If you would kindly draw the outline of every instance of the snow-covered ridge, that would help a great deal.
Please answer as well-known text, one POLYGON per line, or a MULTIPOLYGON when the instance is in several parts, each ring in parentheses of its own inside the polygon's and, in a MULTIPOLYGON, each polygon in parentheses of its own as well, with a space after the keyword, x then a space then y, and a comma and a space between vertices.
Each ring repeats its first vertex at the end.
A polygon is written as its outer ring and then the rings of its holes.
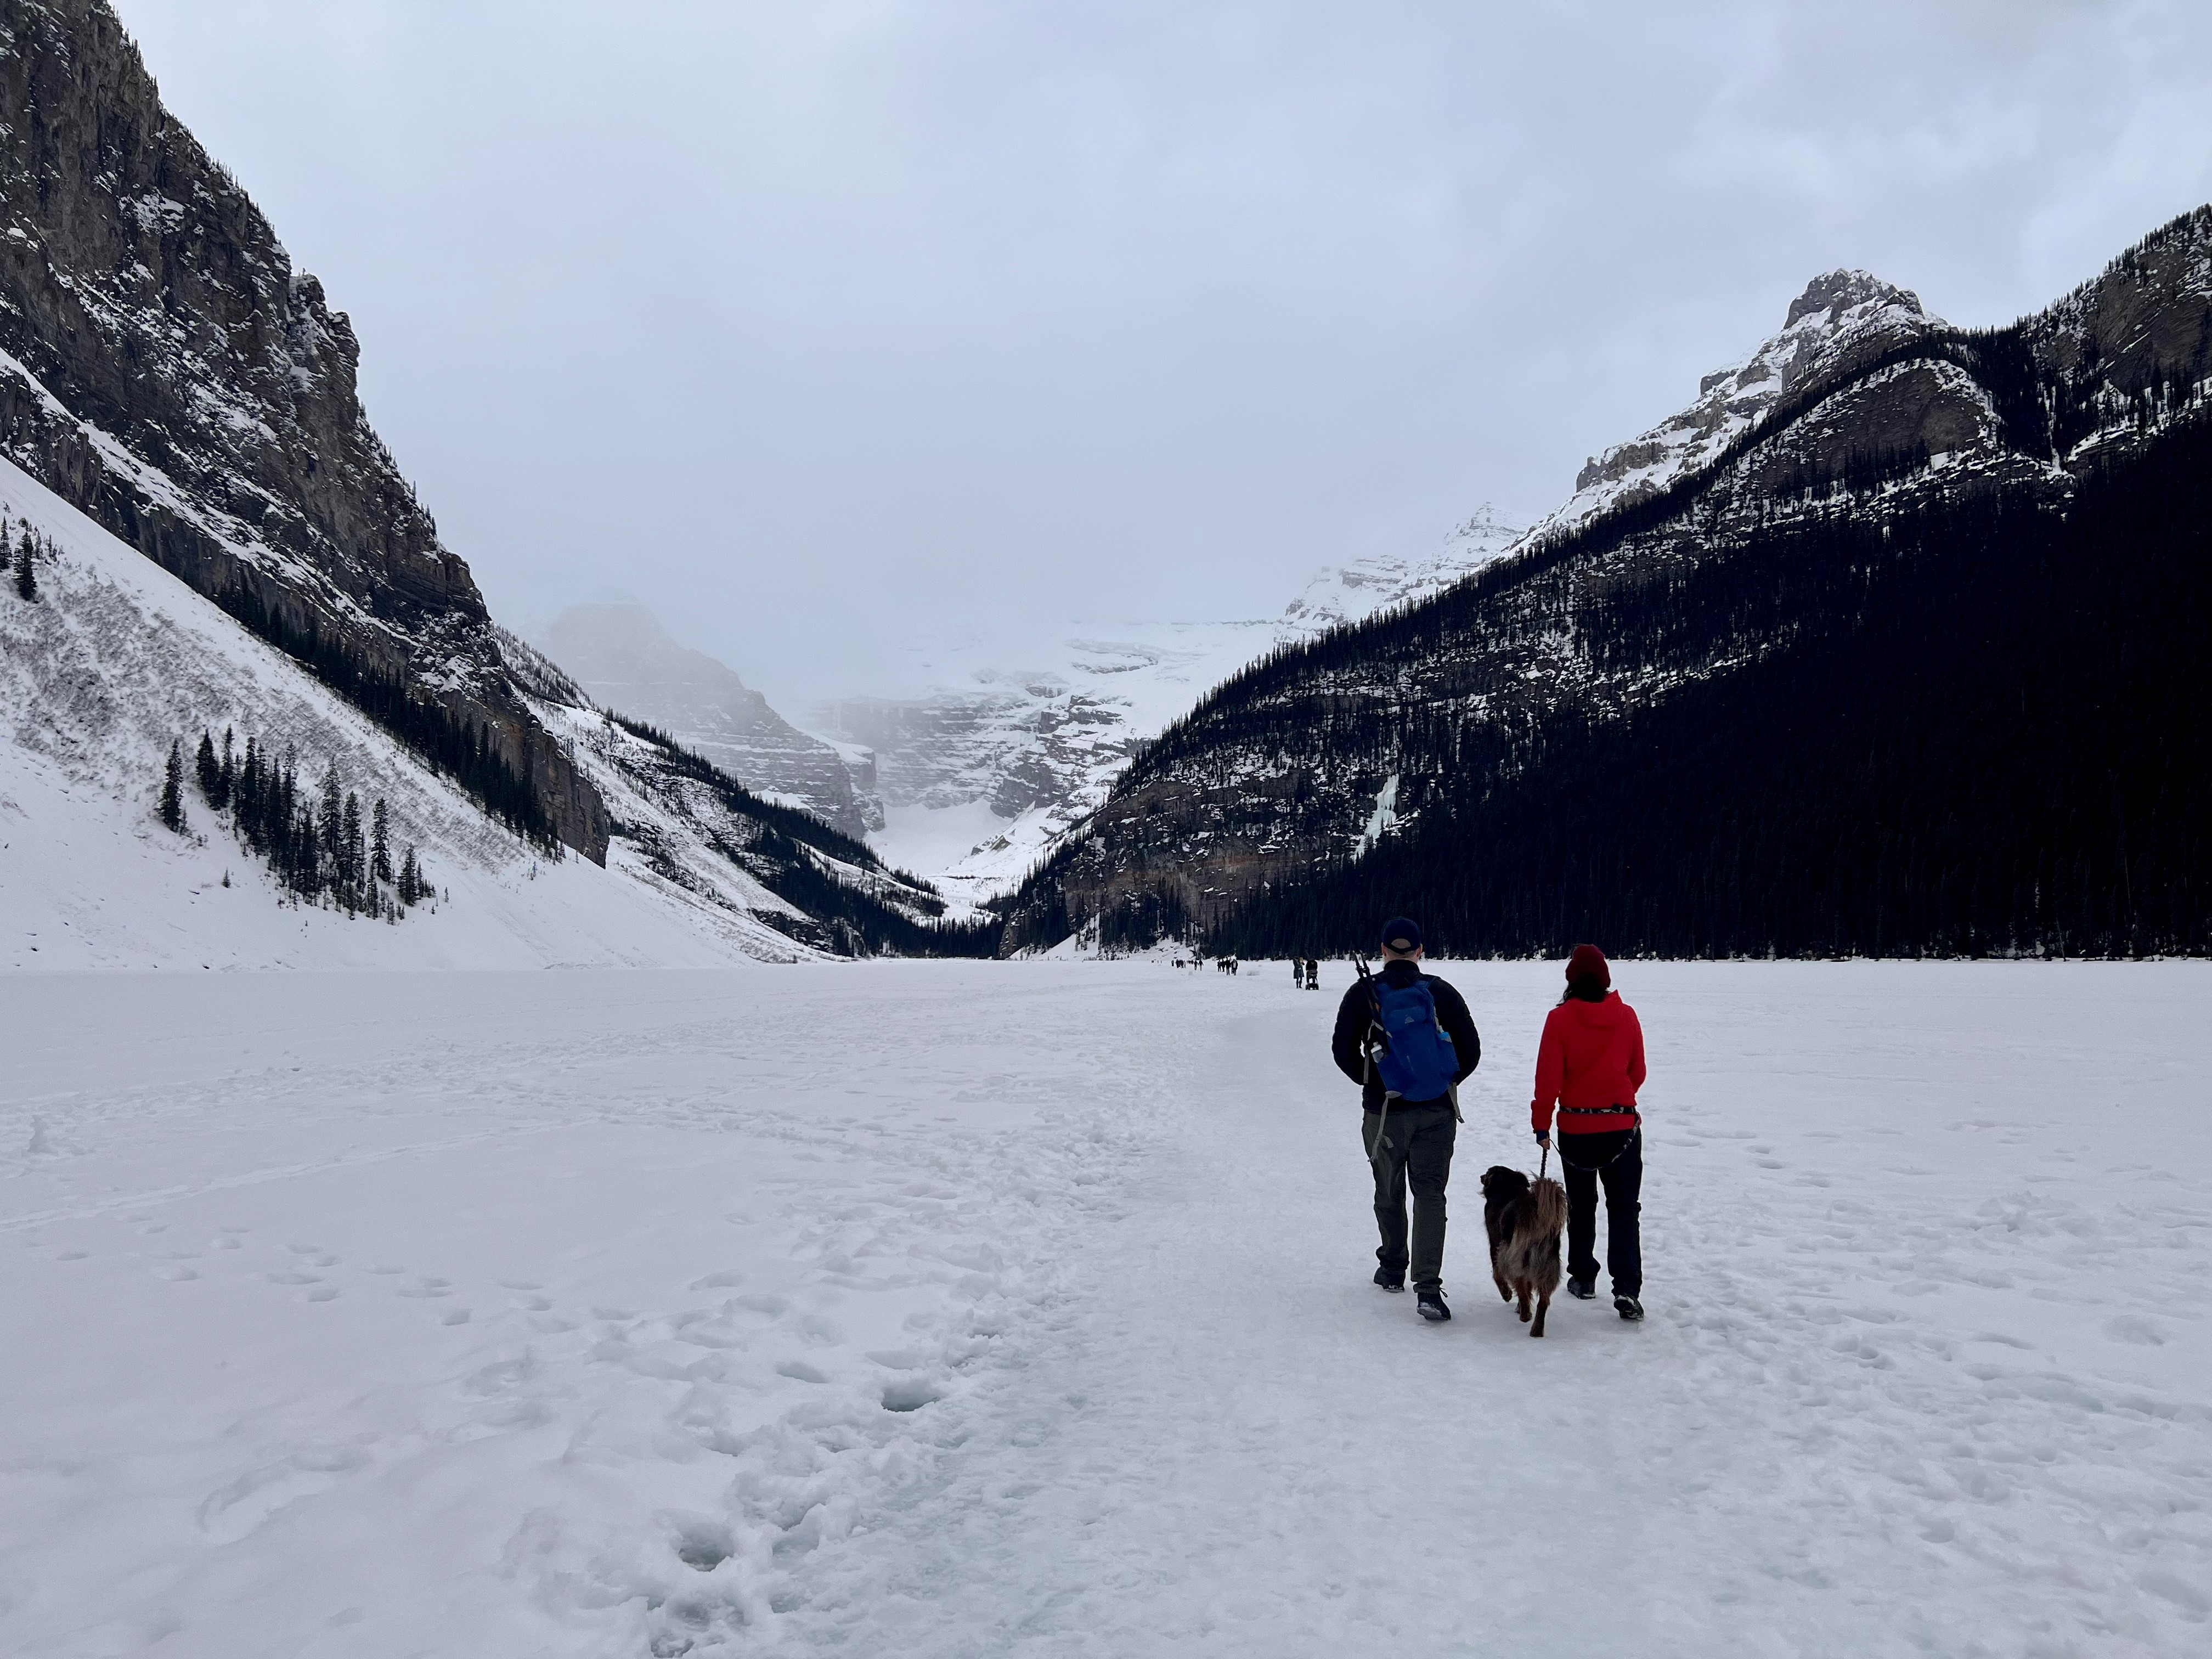
POLYGON ((1487 502, 1449 533, 1440 548, 1427 555, 1378 555, 1323 571, 1285 609, 1281 634, 1285 640, 1362 619, 1378 611, 1434 598, 1486 564, 1509 553, 1522 542, 1527 532, 1504 521, 1487 502))
POLYGON ((572 605, 540 631, 536 644, 565 671, 592 702, 659 726, 756 793, 812 812, 850 836, 863 836, 883 823, 882 805, 872 799, 872 765, 793 727, 730 667, 707 653, 680 645, 647 610, 633 603, 572 605))
POLYGON ((906 677, 928 689, 911 696, 840 699, 807 711, 815 731, 870 752, 889 823, 873 840, 890 864, 921 872, 951 896, 975 902, 1010 890, 1040 857, 1101 802, 1131 757, 1215 687, 1267 651, 1391 607, 1428 599, 1515 546, 1523 534, 1485 505, 1426 554, 1382 554, 1319 573, 1273 621, 1079 624, 1054 642, 934 640, 914 649, 906 677), (1018 650, 1032 666, 1007 667, 1018 650))
POLYGON ((1528 531, 1531 540, 1578 528, 1613 507, 1647 498, 1715 459, 1729 444, 1790 394, 1906 341, 1936 332, 1946 325, 1924 310, 1917 296, 1863 270, 1837 270, 1815 278, 1790 307, 1784 327, 1741 361, 1702 377, 1696 401, 1660 425, 1589 460, 1578 474, 1573 495, 1528 531))
POLYGON ((220 611, 6 461, 0 459, 0 514, 18 529, 30 524, 57 556, 36 565, 37 600, 0 587, 0 964, 12 967, 700 966, 817 954, 760 915, 785 916, 793 908, 734 871, 712 895, 665 878, 633 842, 616 842, 608 869, 573 856, 555 861, 534 854, 383 729, 220 611), (185 836, 164 830, 154 815, 168 745, 228 729, 296 755, 304 778, 334 766, 345 789, 388 803, 394 846, 415 845, 441 899, 392 926, 289 902, 260 860, 240 849, 224 823, 188 785, 185 836))
POLYGON ((1790 307, 1783 328, 1737 362, 1702 378, 1697 400, 1664 423, 1589 462, 1567 502, 1526 530, 1505 522, 1486 503, 1429 553, 1378 555, 1320 572, 1288 605, 1275 623, 1085 628, 1070 635, 1045 665, 1015 672, 982 652, 929 648, 936 684, 921 696, 902 700, 849 699, 810 711, 815 730, 873 749, 890 825, 878 841, 892 861, 925 872, 947 890, 976 901, 1006 891, 1104 799, 1130 757, 1212 688, 1270 649, 1393 608, 1432 599, 1479 568, 1544 536, 1574 529, 1616 505, 1639 499, 1705 465, 1787 395, 1903 342, 1942 328, 1913 295, 1863 271, 1838 270, 1814 279, 1790 307))

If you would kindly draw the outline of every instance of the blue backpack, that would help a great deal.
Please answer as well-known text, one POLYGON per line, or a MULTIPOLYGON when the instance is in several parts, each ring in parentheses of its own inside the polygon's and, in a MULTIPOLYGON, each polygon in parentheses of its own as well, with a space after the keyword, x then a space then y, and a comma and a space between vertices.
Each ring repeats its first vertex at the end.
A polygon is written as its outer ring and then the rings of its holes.
POLYGON ((1455 1048, 1439 1022, 1432 994, 1421 979, 1395 988, 1379 976, 1370 980, 1382 1042, 1373 1060, 1387 1091, 1404 1100, 1421 1103, 1447 1096, 1458 1070, 1455 1048))

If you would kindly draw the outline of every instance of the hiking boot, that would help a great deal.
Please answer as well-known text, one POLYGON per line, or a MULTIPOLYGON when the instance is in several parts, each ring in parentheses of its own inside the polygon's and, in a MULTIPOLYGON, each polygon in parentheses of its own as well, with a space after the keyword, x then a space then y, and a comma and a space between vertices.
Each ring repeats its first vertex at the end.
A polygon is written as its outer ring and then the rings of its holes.
POLYGON ((1387 1266, 1378 1266, 1373 1279, 1373 1283, 1386 1291, 1401 1294, 1405 1289, 1404 1269, 1395 1269, 1387 1266))
POLYGON ((1421 1317, 1433 1322, 1449 1322, 1451 1316, 1440 1288, 1419 1290, 1417 1293, 1418 1310, 1421 1317))
POLYGON ((1585 1300, 1594 1299, 1595 1295, 1594 1280, 1570 1277, 1565 1286, 1568 1294, 1576 1299, 1585 1300))
POLYGON ((1632 1322, 1641 1322, 1644 1317, 1644 1312, 1638 1297, 1626 1294, 1615 1294, 1613 1304, 1622 1320, 1632 1322))

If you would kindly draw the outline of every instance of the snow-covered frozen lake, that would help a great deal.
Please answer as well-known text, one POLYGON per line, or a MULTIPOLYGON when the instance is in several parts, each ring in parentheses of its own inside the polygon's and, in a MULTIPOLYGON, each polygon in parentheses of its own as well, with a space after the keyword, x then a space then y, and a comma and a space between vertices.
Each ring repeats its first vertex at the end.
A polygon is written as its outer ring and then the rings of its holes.
POLYGON ((1376 1291, 1355 1096, 1325 1058, 1334 995, 1300 994, 1277 965, 1230 978, 1139 963, 847 965, 689 973, 0 975, 0 1652, 46 1656, 1039 1655, 2174 1655, 2212 1650, 2212 1116, 2203 1058, 2212 975, 2206 964, 1622 964, 1649 1036, 1646 1325, 1565 1302, 1534 1343, 1486 1285, 1476 1178, 1494 1160, 1534 1166, 1525 1115, 1534 1039, 1557 982, 1555 964, 1453 966, 1486 1043, 1458 1153, 1448 1327, 1376 1291))

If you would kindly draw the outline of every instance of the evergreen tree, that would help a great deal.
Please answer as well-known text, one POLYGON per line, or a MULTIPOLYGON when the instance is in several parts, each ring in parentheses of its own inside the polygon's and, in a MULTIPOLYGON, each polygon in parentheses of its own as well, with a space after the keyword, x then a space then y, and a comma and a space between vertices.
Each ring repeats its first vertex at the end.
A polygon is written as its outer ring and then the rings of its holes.
POLYGON ((349 791, 344 799, 337 865, 340 884, 349 899, 358 893, 363 884, 365 864, 362 819, 357 796, 349 791))
POLYGON ((35 602, 38 597, 36 580, 33 568, 34 545, 31 531, 26 526, 17 550, 15 567, 15 584, 18 593, 24 600, 35 602))
POLYGON ((317 823, 323 852, 335 863, 340 856, 343 829, 343 801, 335 765, 333 761, 327 770, 321 788, 317 823))
POLYGON ((218 779, 218 799, 216 804, 219 809, 229 807, 233 798, 236 775, 234 757, 232 728, 227 726, 223 739, 218 779))
POLYGON ((390 854, 388 809, 384 798, 378 798, 374 803, 371 842, 372 877, 375 882, 391 883, 393 874, 390 854))
POLYGON ((223 804, 221 799, 221 775, 211 736, 204 728, 197 751, 195 765, 197 782, 203 795, 211 807, 220 810, 223 804))
POLYGON ((415 848, 410 845, 405 849, 400 867, 398 883, 398 896, 402 905, 412 905, 419 902, 420 893, 417 862, 415 848))
POLYGON ((159 817, 165 827, 180 835, 185 830, 186 821, 181 791, 183 768, 180 742, 173 738, 164 769, 164 781, 160 798, 159 817))
POLYGON ((254 737, 249 733, 244 760, 233 789, 237 808, 234 822, 245 845, 258 854, 267 851, 265 824, 263 767, 254 737))

